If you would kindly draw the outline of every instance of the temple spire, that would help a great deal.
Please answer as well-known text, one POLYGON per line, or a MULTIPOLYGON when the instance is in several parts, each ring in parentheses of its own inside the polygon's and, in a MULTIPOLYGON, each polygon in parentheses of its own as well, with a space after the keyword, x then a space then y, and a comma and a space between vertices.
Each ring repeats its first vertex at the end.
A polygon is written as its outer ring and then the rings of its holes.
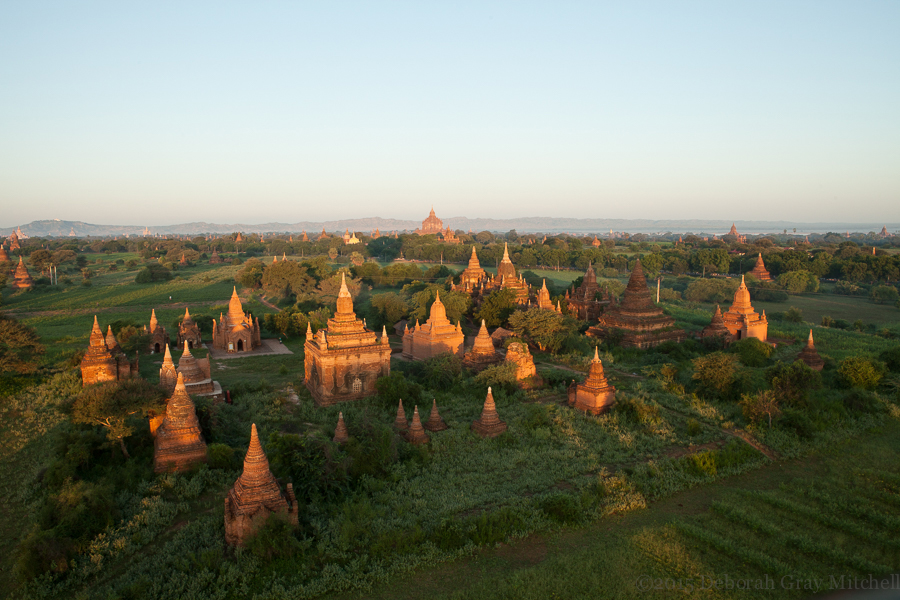
POLYGON ((338 421, 333 439, 333 441, 339 444, 347 442, 349 438, 349 435, 347 427, 344 421, 342 412, 340 412, 338 421))

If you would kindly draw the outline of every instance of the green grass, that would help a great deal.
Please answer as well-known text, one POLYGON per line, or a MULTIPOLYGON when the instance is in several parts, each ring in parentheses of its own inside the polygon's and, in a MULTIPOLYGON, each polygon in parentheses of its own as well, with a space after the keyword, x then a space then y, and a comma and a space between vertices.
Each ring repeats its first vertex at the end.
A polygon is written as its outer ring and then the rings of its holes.
POLYGON ((876 304, 863 297, 831 295, 791 295, 786 303, 752 302, 757 311, 765 310, 770 313, 786 311, 790 307, 799 308, 803 313, 804 320, 819 325, 823 316, 829 316, 835 319, 843 319, 852 323, 859 319, 865 324, 900 324, 900 310, 891 305, 876 304))

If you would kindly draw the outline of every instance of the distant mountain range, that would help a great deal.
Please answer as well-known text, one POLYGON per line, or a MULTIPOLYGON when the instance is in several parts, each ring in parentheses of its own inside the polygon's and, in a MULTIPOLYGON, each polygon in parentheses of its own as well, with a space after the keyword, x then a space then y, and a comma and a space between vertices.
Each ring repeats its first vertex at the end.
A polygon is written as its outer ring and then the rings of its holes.
MULTIPOLYGON (((732 222, 719 220, 580 219, 572 218, 530 217, 500 219, 454 217, 443 219, 444 225, 456 230, 506 232, 514 229, 518 232, 601 234, 611 231, 634 233, 666 233, 724 234, 730 229, 732 222)), ((165 225, 150 225, 146 227, 150 234, 174 234, 179 235, 224 234, 236 232, 251 233, 312 233, 322 231, 335 232, 348 230, 367 233, 377 228, 382 232, 412 231, 421 226, 421 221, 404 220, 372 217, 331 221, 290 223, 272 222, 257 224, 238 223, 226 224, 199 222, 165 225)), ((749 234, 788 232, 806 233, 845 232, 879 232, 885 225, 890 232, 898 232, 900 223, 864 223, 826 222, 810 223, 786 221, 738 221, 734 222, 740 233, 749 234)), ((139 236, 144 234, 145 226, 92 224, 79 221, 41 220, 19 225, 25 235, 43 237, 103 237, 127 235, 139 236)), ((15 230, 16 226, 0 228, 0 235, 7 236, 15 230)))

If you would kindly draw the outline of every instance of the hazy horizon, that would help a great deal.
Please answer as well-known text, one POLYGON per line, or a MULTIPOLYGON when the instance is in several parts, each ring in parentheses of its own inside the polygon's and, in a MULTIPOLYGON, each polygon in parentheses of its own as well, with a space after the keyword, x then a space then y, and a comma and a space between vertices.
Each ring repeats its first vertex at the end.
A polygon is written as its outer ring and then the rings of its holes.
POLYGON ((247 223, 325 221, 372 216, 421 221, 432 204, 440 217, 498 218, 545 215, 571 218, 900 223, 900 3, 803 2, 720 5, 706 2, 582 3, 547 5, 517 3, 264 5, 204 2, 145 6, 111 3, 8 3, 0 7, 0 176, 4 226, 51 218, 96 223, 247 223))

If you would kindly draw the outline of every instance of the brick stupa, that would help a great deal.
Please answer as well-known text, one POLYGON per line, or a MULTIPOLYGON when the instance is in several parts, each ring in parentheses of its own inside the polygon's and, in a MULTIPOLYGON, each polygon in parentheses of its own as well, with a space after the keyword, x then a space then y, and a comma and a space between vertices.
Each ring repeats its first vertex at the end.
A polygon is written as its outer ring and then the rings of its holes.
POLYGON ((825 361, 819 355, 814 345, 812 329, 810 331, 806 346, 799 352, 797 359, 803 362, 813 370, 820 371, 824 368, 825 361))
POLYGON ((727 342, 731 340, 731 333, 726 325, 719 305, 717 305, 710 324, 701 331, 701 338, 720 337, 722 338, 727 342))
POLYGON ((496 437, 506 431, 507 427, 506 423, 500 420, 492 394, 491 388, 489 386, 480 419, 474 420, 470 428, 482 437, 496 437))
POLYGON ((740 340, 749 337, 753 337, 765 342, 767 338, 767 329, 768 325, 765 313, 759 315, 752 307, 749 291, 742 275, 742 280, 735 294, 733 303, 729 310, 723 315, 724 322, 734 340, 740 340))
POLYGON ((344 421, 342 412, 340 412, 338 421, 333 439, 333 441, 339 444, 343 444, 349 440, 349 435, 347 427, 344 421))
POLYGON ((760 252, 753 268, 749 273, 749 274, 754 276, 759 282, 768 282, 772 281, 772 277, 766 268, 764 262, 760 252))
POLYGON ((566 295, 567 307, 568 313, 581 320, 588 321, 596 320, 601 314, 603 307, 608 301, 597 300, 597 294, 602 291, 597 282, 596 274, 591 264, 589 264, 584 276, 581 284, 576 288, 572 287, 571 295, 567 289, 566 295))
POLYGON ((4 245, 0 244, 0 263, 7 262, 9 262, 9 256, 6 251, 4 245))
POLYGON ((150 337, 149 345, 151 353, 158 353, 163 352, 166 346, 168 346, 170 340, 169 335, 163 326, 159 323, 154 309, 152 309, 150 321, 147 333, 150 337))
POLYGON ((243 472, 225 498, 225 512, 224 517, 226 542, 230 545, 243 546, 246 542, 265 522, 272 513, 285 516, 292 526, 298 527, 298 507, 292 484, 288 483, 284 494, 269 468, 269 463, 260 443, 256 426, 254 423, 251 428, 251 438, 248 450, 244 460, 243 472))
POLYGON ((137 358, 134 362, 129 362, 114 336, 110 327, 105 338, 95 315, 89 342, 89 347, 81 362, 80 369, 82 374, 83 386, 110 381, 121 381, 127 379, 139 377, 138 371, 139 365, 137 358), (109 345, 113 344, 112 350, 109 345))
POLYGON ((409 359, 423 361, 445 353, 451 353, 459 356, 463 355, 465 337, 462 331, 460 323, 453 325, 446 316, 446 311, 437 291, 435 300, 430 309, 430 315, 428 320, 425 324, 407 328, 403 336, 403 356, 409 359))
POLYGON ((401 399, 399 402, 394 424, 394 429, 399 432, 403 432, 407 431, 409 427, 401 399))
POLYGON ((411 425, 405 435, 408 442, 415 445, 420 445, 427 444, 430 440, 430 438, 423 428, 418 411, 417 406, 414 408, 414 412, 411 425))
POLYGON ((468 368, 477 372, 501 361, 504 358, 497 352, 492 339, 487 329, 484 319, 483 318, 479 332, 474 341, 473 347, 466 352, 462 363, 468 368))
POLYGON ((536 367, 532 356, 528 348, 527 344, 520 342, 511 342, 507 348, 505 362, 514 364, 516 371, 515 376, 521 387, 527 389, 538 387, 543 383, 542 378, 538 376, 536 367))
POLYGON ((454 284, 452 288, 455 291, 462 291, 471 295, 475 288, 481 285, 487 276, 487 274, 481 266, 477 256, 475 246, 472 246, 472 252, 466 269, 459 274, 460 284, 454 284))
POLYGON ((625 347, 648 348, 666 341, 682 342, 686 335, 684 330, 676 328, 674 319, 664 314, 662 309, 656 306, 652 299, 640 261, 637 260, 624 293, 623 301, 618 305, 605 311, 598 320, 598 324, 588 329, 587 335, 604 339, 614 332, 619 332, 622 336, 621 345, 625 347))
POLYGON ((20 256, 15 270, 13 274, 13 278, 9 285, 13 289, 18 290, 29 289, 33 287, 34 283, 25 265, 22 257, 20 256))
POLYGON ((305 346, 305 368, 304 381, 318 406, 325 406, 344 401, 353 401, 376 394, 376 379, 390 375, 390 348, 384 328, 380 340, 374 332, 367 328, 364 321, 356 317, 353 308, 353 301, 342 272, 336 313, 327 323, 327 327, 314 334, 308 325, 305 346))
POLYGON ((436 403, 436 399, 433 399, 433 404, 428 421, 424 424, 424 428, 429 431, 434 432, 442 431, 448 429, 448 426, 439 413, 436 403))
POLYGON ((166 412, 161 424, 155 431, 154 450, 154 472, 164 472, 183 471, 193 466, 207 461, 207 447, 201 432, 194 404, 185 388, 183 377, 179 374, 173 394, 167 402, 166 412))
POLYGON ((213 250, 210 256, 209 260, 209 264, 218 264, 222 263, 222 259, 219 255, 216 248, 213 248, 213 250))
POLYGON ((597 349, 595 347, 595 354, 590 366, 588 375, 584 383, 571 385, 568 389, 568 404, 579 410, 590 413, 595 415, 609 410, 615 404, 615 388, 608 383, 603 370, 602 363, 599 358, 597 349))
POLYGON ((177 345, 182 348, 187 341, 188 348, 193 349, 201 346, 202 342, 199 327, 192 318, 187 307, 186 307, 184 316, 178 328, 177 345))

